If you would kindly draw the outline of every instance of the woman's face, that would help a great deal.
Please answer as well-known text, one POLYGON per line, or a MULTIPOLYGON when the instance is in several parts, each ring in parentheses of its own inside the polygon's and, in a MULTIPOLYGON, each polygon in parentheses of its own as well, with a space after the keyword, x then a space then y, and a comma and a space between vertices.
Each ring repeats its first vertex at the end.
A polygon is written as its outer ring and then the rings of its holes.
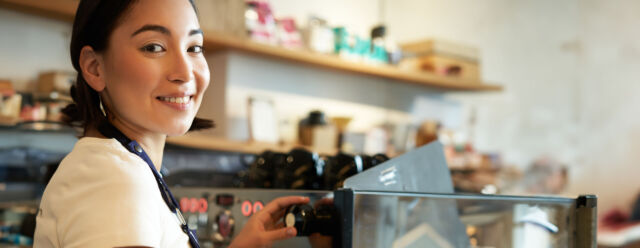
POLYGON ((180 135, 188 131, 202 100, 203 94, 209 83, 209 70, 202 52, 203 38, 195 12, 188 0, 138 0, 124 15, 109 38, 108 47, 103 54, 103 69, 106 88, 101 94, 102 100, 115 120, 137 131, 174 135, 180 135))

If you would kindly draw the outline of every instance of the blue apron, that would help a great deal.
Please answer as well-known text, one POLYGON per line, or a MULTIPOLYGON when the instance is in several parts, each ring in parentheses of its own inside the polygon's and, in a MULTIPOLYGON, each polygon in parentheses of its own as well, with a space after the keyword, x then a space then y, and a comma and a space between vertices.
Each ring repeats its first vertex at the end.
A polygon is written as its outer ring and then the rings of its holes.
POLYGON ((177 201, 172 194, 166 184, 148 156, 139 144, 139 143, 126 137, 122 132, 115 127, 110 122, 106 121, 98 126, 98 131, 104 136, 108 138, 114 138, 124 146, 129 151, 135 154, 141 158, 147 163, 154 175, 163 199, 169 208, 178 218, 181 224, 181 228, 185 234, 187 234, 189 238, 189 242, 192 248, 200 248, 195 231, 189 229, 182 215, 177 201))

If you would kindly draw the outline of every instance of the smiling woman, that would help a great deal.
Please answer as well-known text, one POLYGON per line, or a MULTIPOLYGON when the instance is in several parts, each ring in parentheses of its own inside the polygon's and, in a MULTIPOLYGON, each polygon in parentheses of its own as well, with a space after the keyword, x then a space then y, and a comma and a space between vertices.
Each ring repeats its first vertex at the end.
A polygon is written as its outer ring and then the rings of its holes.
MULTIPOLYGON (((78 72, 77 81, 70 91, 75 102, 63 110, 67 123, 83 128, 84 132, 72 151, 64 159, 45 190, 37 217, 35 247, 122 247, 129 246, 162 247, 199 247, 195 233, 189 230, 180 213, 179 207, 160 174, 164 146, 167 136, 184 134, 188 131, 211 127, 213 122, 195 117, 209 82, 210 72, 203 54, 203 34, 198 22, 193 2, 185 0, 82 0, 79 5, 74 22, 70 51, 73 65, 78 72)), ((295 229, 282 228, 277 217, 288 205, 309 202, 303 197, 283 197, 273 201, 250 219, 231 246, 240 247, 270 246, 274 241, 295 236, 295 229)))

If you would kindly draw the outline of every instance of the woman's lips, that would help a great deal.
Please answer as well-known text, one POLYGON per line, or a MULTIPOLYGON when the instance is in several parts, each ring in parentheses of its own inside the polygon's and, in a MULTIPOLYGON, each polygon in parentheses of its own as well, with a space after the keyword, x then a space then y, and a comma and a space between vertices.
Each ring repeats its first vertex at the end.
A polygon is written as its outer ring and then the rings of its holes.
POLYGON ((164 104, 175 109, 180 110, 185 110, 189 108, 193 101, 193 97, 192 95, 190 96, 176 96, 172 97, 168 96, 163 96, 157 97, 158 100, 164 104))

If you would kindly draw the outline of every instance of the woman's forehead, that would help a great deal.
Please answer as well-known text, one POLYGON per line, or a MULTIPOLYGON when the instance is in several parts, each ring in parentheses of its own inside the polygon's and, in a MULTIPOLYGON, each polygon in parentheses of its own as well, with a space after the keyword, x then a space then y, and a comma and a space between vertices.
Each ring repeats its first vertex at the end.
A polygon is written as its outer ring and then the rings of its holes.
POLYGON ((116 30, 127 32, 131 34, 146 25, 155 25, 164 27, 177 35, 187 35, 190 30, 199 29, 199 25, 197 17, 193 7, 188 0, 137 0, 123 16, 116 30))

